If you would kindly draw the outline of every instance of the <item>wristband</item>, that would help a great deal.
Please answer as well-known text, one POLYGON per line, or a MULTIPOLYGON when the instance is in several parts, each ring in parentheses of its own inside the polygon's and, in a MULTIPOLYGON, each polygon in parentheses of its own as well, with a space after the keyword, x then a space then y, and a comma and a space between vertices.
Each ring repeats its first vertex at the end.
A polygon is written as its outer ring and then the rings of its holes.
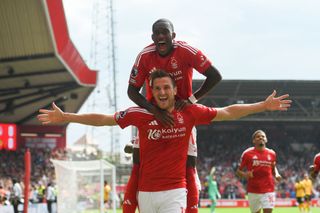
POLYGON ((197 100, 193 94, 187 99, 193 104, 197 103, 198 100, 197 100))

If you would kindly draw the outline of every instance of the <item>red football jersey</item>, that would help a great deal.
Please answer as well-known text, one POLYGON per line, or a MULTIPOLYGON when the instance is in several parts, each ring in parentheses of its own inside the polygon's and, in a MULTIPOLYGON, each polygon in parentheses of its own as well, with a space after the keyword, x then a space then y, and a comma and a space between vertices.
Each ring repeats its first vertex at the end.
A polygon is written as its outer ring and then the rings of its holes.
POLYGON ((320 153, 319 153, 315 156, 314 161, 314 166, 315 172, 319 172, 320 170, 320 153))
POLYGON ((192 95, 192 81, 193 69, 195 69, 200 73, 202 73, 208 69, 211 64, 210 60, 200 51, 192 47, 186 43, 181 41, 173 41, 173 51, 167 56, 163 57, 158 54, 156 50, 156 46, 152 44, 148 46, 141 51, 137 57, 134 65, 132 69, 129 81, 129 84, 139 88, 143 86, 144 82, 146 82, 147 99, 151 100, 152 96, 151 89, 149 85, 149 77, 151 72, 156 69, 161 69, 165 71, 170 73, 175 79, 178 91, 177 92, 177 97, 182 99, 186 99, 192 95))
POLYGON ((240 161, 240 170, 244 170, 242 169, 245 168, 249 171, 253 171, 253 178, 248 179, 247 187, 247 191, 253 193, 261 193, 274 192, 275 189, 274 186, 273 168, 276 162, 276 153, 272 150, 267 148, 262 151, 257 150, 255 147, 251 147, 243 152, 240 161))
POLYGON ((153 115, 143 108, 137 107, 133 107, 115 114, 115 118, 119 126, 122 128, 132 125, 138 128, 140 148, 140 163, 139 186, 139 191, 160 191, 186 187, 186 172, 187 152, 191 130, 194 125, 207 124, 216 116, 216 109, 203 106, 203 105, 194 104, 185 107, 183 111, 173 111, 174 121, 175 123, 173 127, 164 127, 157 121, 153 115))

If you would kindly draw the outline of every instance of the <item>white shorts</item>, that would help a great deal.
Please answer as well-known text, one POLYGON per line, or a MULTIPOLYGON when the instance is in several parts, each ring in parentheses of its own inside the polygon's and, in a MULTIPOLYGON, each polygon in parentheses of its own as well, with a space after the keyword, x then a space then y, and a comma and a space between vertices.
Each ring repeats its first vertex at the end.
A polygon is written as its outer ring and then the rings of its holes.
POLYGON ((140 148, 139 145, 139 138, 137 135, 135 138, 134 136, 133 143, 133 148, 140 148))
MULTIPOLYGON (((193 127, 189 140, 188 154, 189 156, 193 156, 197 157, 197 145, 196 140, 197 132, 195 127, 193 127)), ((133 139, 134 143, 133 141, 133 147, 136 148, 140 148, 139 145, 139 138, 137 137, 133 139)))
POLYGON ((276 197, 275 192, 271 192, 262 194, 252 193, 248 193, 248 199, 250 208, 252 213, 259 211, 259 209, 273 209, 275 205, 275 199, 276 197))
POLYGON ((177 189, 170 190, 155 192, 149 192, 139 191, 138 194, 138 198, 139 212, 142 213, 185 213, 186 205, 186 189, 184 188, 179 188, 177 189))
POLYGON ((197 157, 197 145, 196 141, 197 135, 197 131, 195 127, 193 127, 192 130, 189 140, 188 154, 189 156, 193 156, 197 157))

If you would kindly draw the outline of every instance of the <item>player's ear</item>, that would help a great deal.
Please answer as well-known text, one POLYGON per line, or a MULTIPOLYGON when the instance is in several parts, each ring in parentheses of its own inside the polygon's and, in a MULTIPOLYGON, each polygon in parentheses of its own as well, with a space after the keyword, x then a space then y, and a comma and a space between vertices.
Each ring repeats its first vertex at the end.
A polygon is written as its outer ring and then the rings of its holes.
POLYGON ((153 34, 152 33, 151 37, 154 42, 155 42, 155 35, 153 34))
POLYGON ((172 40, 175 39, 176 35, 176 33, 174 32, 172 32, 172 40))
POLYGON ((177 93, 177 87, 175 85, 173 89, 174 89, 174 95, 178 94, 177 93))

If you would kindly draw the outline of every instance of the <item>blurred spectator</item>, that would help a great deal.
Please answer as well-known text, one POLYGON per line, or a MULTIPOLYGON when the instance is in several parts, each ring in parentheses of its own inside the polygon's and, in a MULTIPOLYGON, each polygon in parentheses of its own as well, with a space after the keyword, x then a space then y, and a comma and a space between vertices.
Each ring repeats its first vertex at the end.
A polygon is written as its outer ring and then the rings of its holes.
POLYGON ((14 213, 16 213, 21 212, 18 209, 19 204, 23 202, 21 202, 22 196, 22 188, 20 184, 20 181, 18 179, 14 178, 13 177, 12 183, 13 181, 13 189, 12 198, 12 202, 14 213))
POLYGON ((55 195, 54 189, 51 182, 49 182, 46 189, 46 197, 47 205, 48 213, 52 213, 52 205, 55 201, 56 200, 55 195))

